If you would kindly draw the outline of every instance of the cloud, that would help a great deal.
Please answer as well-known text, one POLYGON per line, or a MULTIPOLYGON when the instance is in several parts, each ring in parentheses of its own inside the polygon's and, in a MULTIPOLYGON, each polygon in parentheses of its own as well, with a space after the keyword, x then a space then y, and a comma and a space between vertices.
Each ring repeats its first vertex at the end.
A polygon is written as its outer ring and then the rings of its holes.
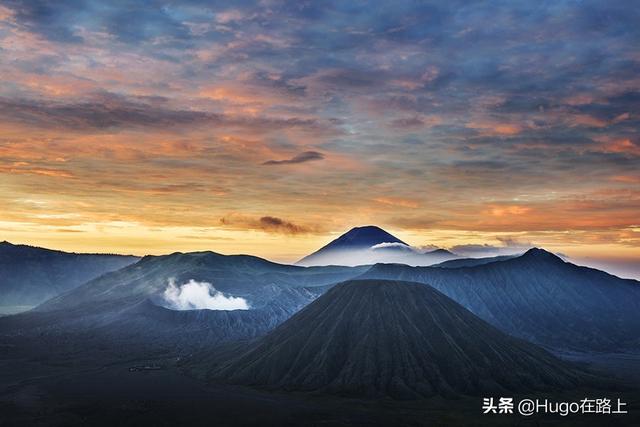
POLYGON ((260 218, 259 222, 263 230, 268 231, 272 231, 283 232, 286 234, 297 234, 309 232, 306 228, 281 219, 276 217, 266 216, 260 218))
POLYGON ((387 242, 383 243, 377 244, 369 248, 373 251, 380 250, 398 250, 415 253, 421 253, 418 249, 412 247, 401 243, 395 242, 387 242))
MULTIPOLYGON (((450 230, 455 237, 466 232, 523 232, 538 242, 536 231, 553 232, 559 242, 574 239, 578 231, 624 246, 630 242, 623 230, 636 220, 639 202, 638 177, 640 105, 638 86, 640 10, 629 1, 503 2, 499 8, 489 2, 427 2, 380 0, 374 8, 366 3, 276 2, 270 1, 153 3, 125 0, 115 2, 23 0, 5 0, 0 7, 0 39, 3 83, 0 88, 0 181, 8 183, 0 198, 5 208, 4 217, 20 220, 29 216, 10 200, 40 194, 63 198, 58 187, 64 182, 64 198, 89 202, 93 207, 79 207, 83 221, 98 222, 117 216, 158 226, 158 233, 144 238, 150 248, 156 236, 168 239, 161 226, 208 226, 231 209, 254 214, 226 228, 292 234, 322 226, 334 231, 359 221, 388 224, 404 230, 450 230), (309 154, 308 148, 326 153, 326 161, 305 167, 323 154, 309 154), (263 220, 259 212, 272 212, 280 221, 263 220)), ((285 252, 266 239, 264 253, 285 252)), ((238 239, 238 248, 252 247, 243 239, 257 233, 248 233, 238 239)), ((477 241, 454 239, 445 242, 477 241)))
POLYGON ((421 205, 415 201, 410 199, 395 197, 377 197, 372 200, 376 202, 384 205, 395 206, 393 207, 399 206, 399 207, 415 209, 421 205))
POLYGON ((300 153, 289 159, 281 160, 269 160, 262 163, 264 165, 279 165, 298 164, 307 162, 312 161, 322 160, 326 157, 323 154, 316 151, 306 151, 301 153, 300 153))
POLYGON ((312 228, 294 223, 274 216, 263 216, 258 218, 235 213, 224 216, 220 220, 221 224, 239 229, 250 229, 262 231, 270 233, 276 233, 292 235, 305 234, 313 232, 312 228))
POLYGON ((5 119, 29 125, 47 128, 65 128, 75 130, 107 129, 122 127, 168 127, 191 124, 208 123, 214 124, 221 121, 221 116, 200 111, 184 110, 176 110, 157 105, 129 100, 118 96, 101 95, 85 101, 59 102, 43 100, 0 98, 0 112, 5 119))
POLYGON ((531 208, 515 205, 494 205, 489 207, 489 211, 487 212, 489 215, 501 217, 511 215, 523 215, 529 212, 531 208))
POLYGON ((390 124, 393 128, 402 129, 420 127, 424 126, 425 122, 421 118, 415 116, 411 117, 404 117, 392 120, 390 124))
POLYGON ((315 256, 301 264, 306 266, 315 265, 347 265, 351 266, 362 265, 370 265, 378 263, 396 263, 417 266, 427 266, 435 264, 451 259, 456 258, 456 256, 440 251, 433 252, 433 249, 427 251, 423 248, 411 246, 396 242, 385 242, 362 249, 348 249, 329 251, 315 256))
POLYGON ((88 29, 95 29, 99 28, 123 42, 132 43, 149 40, 162 36, 178 39, 184 39, 188 33, 187 27, 174 16, 175 9, 160 4, 150 7, 131 0, 124 0, 115 5, 100 4, 86 0, 74 0, 54 5, 44 0, 32 0, 28 1, 12 0, 7 0, 6 4, 14 10, 16 22, 22 27, 56 42, 78 44, 86 41, 76 28, 81 25, 88 29))
POLYGON ((468 257, 488 257, 504 255, 511 255, 520 254, 535 246, 533 243, 510 237, 495 237, 500 243, 499 245, 481 244, 469 244, 453 246, 449 249, 454 253, 468 257))
POLYGON ((216 310, 248 310, 250 307, 247 301, 243 298, 239 297, 227 296, 215 289, 211 283, 205 282, 199 282, 192 279, 182 285, 177 286, 174 279, 170 279, 168 285, 163 294, 164 303, 167 308, 174 310, 197 310, 201 309, 216 310))
MULTIPOLYGON (((321 123, 315 119, 286 116, 286 117, 263 116, 252 114, 224 114, 203 110, 179 108, 170 106, 161 98, 130 97, 109 93, 92 93, 86 100, 62 101, 39 99, 0 97, 0 114, 6 122, 18 123, 30 126, 47 129, 82 131, 105 130, 127 128, 135 129, 144 128, 167 129, 178 127, 208 126, 214 128, 243 128, 249 130, 264 131, 290 129, 294 128, 311 130, 318 133, 330 131, 333 126, 329 123, 321 123)), ((320 153, 308 151, 282 163, 297 163, 324 158, 320 153)))

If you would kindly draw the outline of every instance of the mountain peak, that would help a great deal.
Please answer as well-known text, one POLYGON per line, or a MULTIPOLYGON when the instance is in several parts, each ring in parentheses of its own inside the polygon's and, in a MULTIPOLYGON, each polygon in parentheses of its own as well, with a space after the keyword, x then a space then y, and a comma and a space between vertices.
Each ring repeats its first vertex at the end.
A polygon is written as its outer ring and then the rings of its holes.
POLYGON ((450 251, 446 249, 440 248, 432 250, 425 252, 425 254, 426 254, 437 255, 435 254, 442 255, 450 255, 455 256, 455 254, 450 251))
POLYGON ((354 227, 315 252, 297 262, 301 265, 325 265, 335 263, 334 259, 336 254, 340 256, 350 251, 359 250, 367 250, 377 245, 385 243, 389 243, 401 245, 409 247, 409 245, 381 228, 373 225, 354 227))
POLYGON ((383 243, 398 243, 409 246, 406 243, 379 227, 370 225, 353 228, 339 237, 339 238, 329 244, 335 246, 337 245, 355 247, 369 247, 383 243))
POLYGON ((544 249, 536 247, 533 247, 525 252, 521 257, 522 258, 528 259, 551 260, 562 260, 558 256, 544 249))

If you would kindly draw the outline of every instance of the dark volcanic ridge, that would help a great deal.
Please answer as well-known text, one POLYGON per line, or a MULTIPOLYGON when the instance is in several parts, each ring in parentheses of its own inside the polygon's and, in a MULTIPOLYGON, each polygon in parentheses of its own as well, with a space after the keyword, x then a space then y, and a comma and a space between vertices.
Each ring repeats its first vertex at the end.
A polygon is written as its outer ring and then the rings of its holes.
POLYGON ((640 308, 640 282, 616 277, 601 271, 574 265, 543 249, 533 248, 522 255, 510 258, 493 257, 487 263, 470 260, 451 261, 432 267, 412 267, 404 265, 380 264, 374 266, 358 278, 411 281, 430 285, 492 325, 509 334, 546 347, 574 351, 637 351, 640 345, 640 322, 636 321, 640 308), (447 263, 457 263, 451 268, 447 268, 447 263))
POLYGON ((349 267, 307 268, 273 263, 257 257, 238 255, 229 256, 208 252, 195 252, 145 257, 137 263, 103 275, 85 284, 51 299, 29 312, 0 318, 0 335, 30 337, 34 340, 51 342, 53 346, 63 337, 72 337, 74 347, 96 346, 107 341, 110 346, 126 351, 127 345, 168 348, 188 352, 190 348, 198 348, 235 340, 244 340, 264 335, 325 291, 329 285, 349 279, 363 273, 366 269, 349 267), (224 295, 245 299, 250 306, 249 310, 206 309, 177 311, 165 307, 164 293, 171 279, 180 285, 192 280, 208 283, 224 295))
POLYGON ((286 391, 292 390, 374 397, 388 396, 400 399, 412 399, 439 395, 447 397, 497 392, 529 392, 540 390, 570 389, 592 381, 589 375, 577 370, 538 347, 500 332, 449 298, 427 285, 407 282, 379 280, 352 280, 337 285, 264 337, 251 343, 243 353, 216 367, 208 374, 211 379, 230 383, 259 386, 286 391))

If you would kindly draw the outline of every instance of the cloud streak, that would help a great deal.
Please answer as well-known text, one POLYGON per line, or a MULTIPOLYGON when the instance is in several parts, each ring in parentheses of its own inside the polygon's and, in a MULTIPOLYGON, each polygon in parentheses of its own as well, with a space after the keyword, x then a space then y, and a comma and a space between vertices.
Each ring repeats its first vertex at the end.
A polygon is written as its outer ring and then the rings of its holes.
POLYGON ((314 231, 311 227, 297 224, 277 217, 271 216, 254 217, 238 214, 230 214, 220 218, 220 223, 224 226, 239 229, 257 230, 269 233, 274 233, 290 235, 308 234, 314 231))
POLYGON ((326 157, 323 154, 316 151, 305 151, 294 156, 288 159, 282 160, 269 160, 262 163, 264 165, 287 165, 304 163, 314 161, 322 160, 326 157))
MULTIPOLYGON (((280 118, 251 115, 230 115, 200 110, 172 108, 162 102, 143 102, 146 100, 129 99, 122 96, 105 93, 92 95, 90 99, 85 101, 61 102, 45 100, 0 98, 0 111, 5 121, 48 129, 65 129, 77 131, 100 131, 125 128, 146 128, 167 129, 190 126, 228 127, 245 127, 262 130, 272 130, 298 128, 321 131, 324 125, 316 120, 293 117, 280 118)), ((287 162, 296 163, 315 159, 310 158, 305 160, 305 156, 316 156, 317 160, 323 155, 315 152, 306 152, 287 162)))

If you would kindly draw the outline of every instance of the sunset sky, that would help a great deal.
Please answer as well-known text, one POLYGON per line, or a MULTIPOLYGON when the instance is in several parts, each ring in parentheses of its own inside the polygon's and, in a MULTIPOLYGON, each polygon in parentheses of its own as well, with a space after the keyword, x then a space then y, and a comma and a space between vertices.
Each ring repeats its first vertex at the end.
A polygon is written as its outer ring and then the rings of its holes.
POLYGON ((257 1, 214 2, 64 1, 0 1, 0 240, 78 251, 149 254, 208 249, 226 253, 250 253, 281 261, 294 261, 355 225, 377 224, 413 245, 478 250, 538 245, 580 259, 587 257, 630 263, 640 261, 640 9, 634 1, 443 1, 430 3, 410 1, 257 1))

